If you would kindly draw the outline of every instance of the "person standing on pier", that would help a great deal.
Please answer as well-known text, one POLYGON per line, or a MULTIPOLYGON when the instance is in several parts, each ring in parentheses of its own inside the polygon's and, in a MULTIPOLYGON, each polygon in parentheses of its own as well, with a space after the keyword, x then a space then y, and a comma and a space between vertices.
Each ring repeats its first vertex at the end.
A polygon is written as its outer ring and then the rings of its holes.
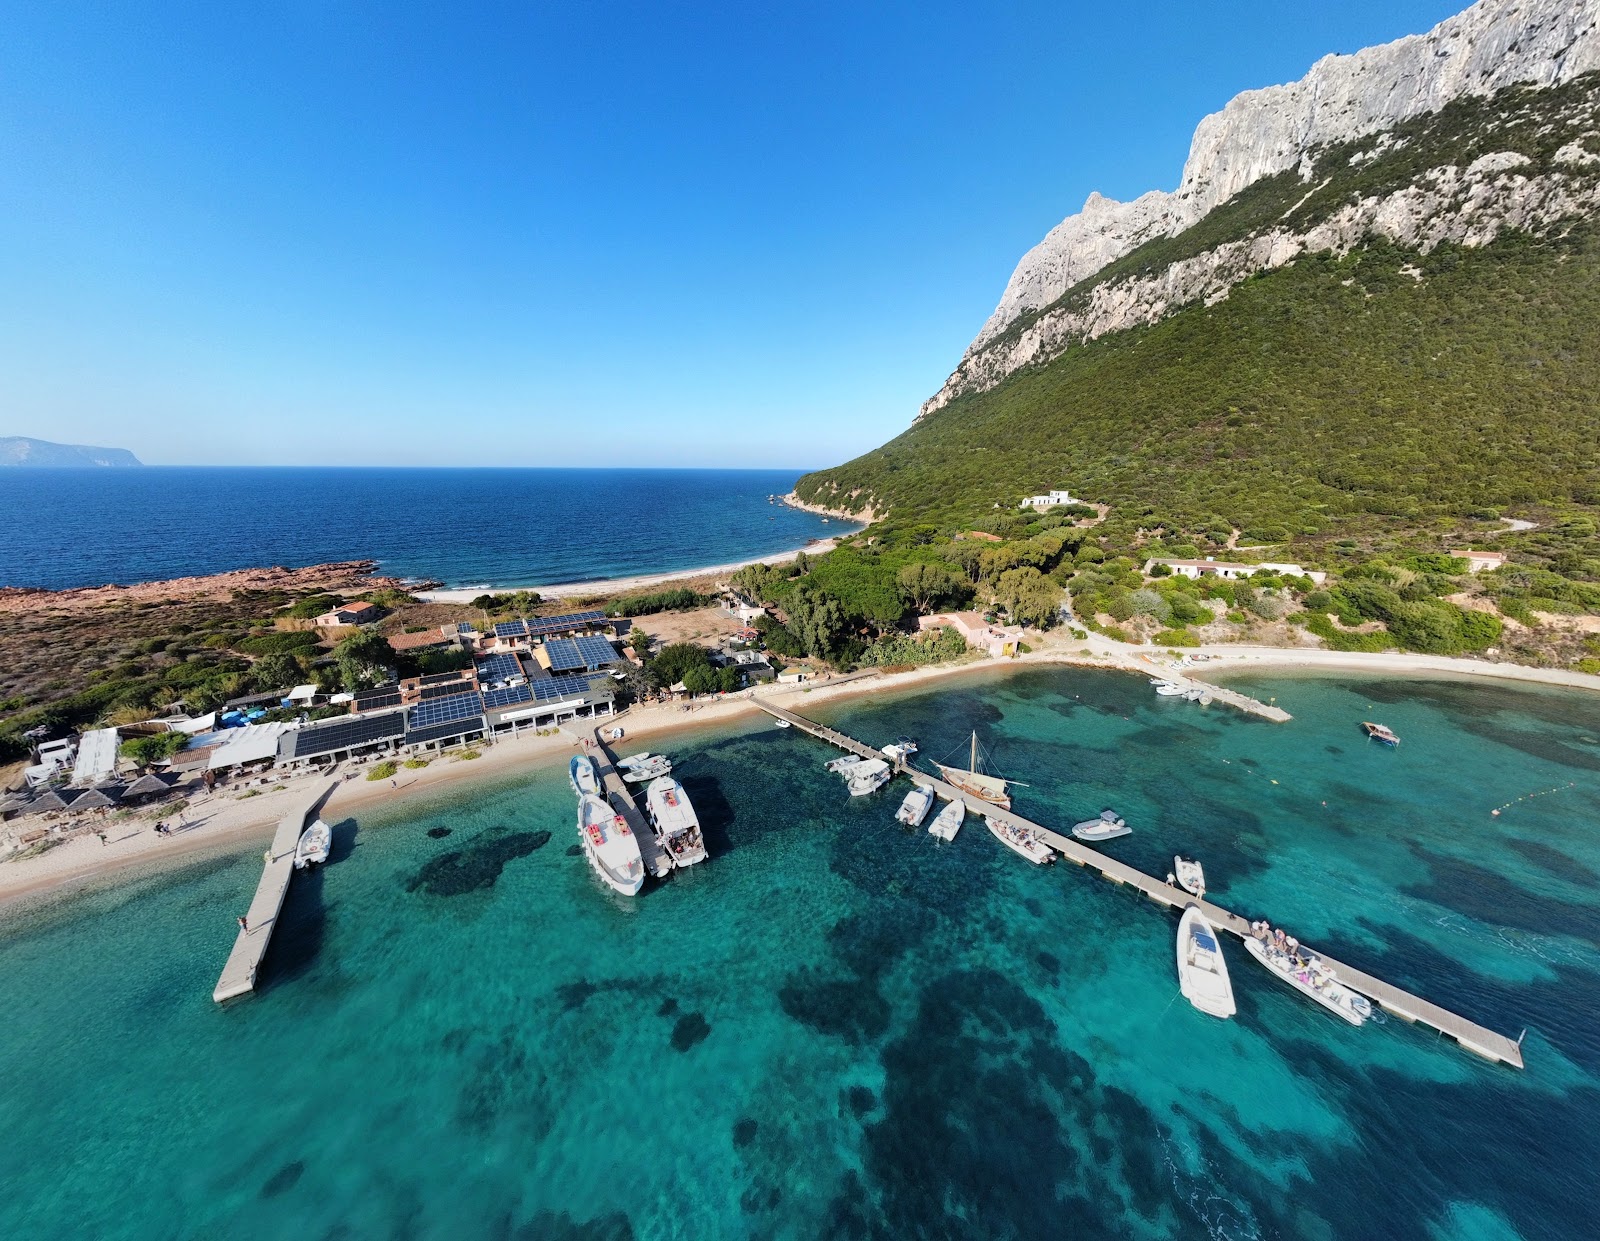
POLYGON ((237 920, 241 933, 248 933, 249 929, 247 917, 243 915, 239 915, 237 920))

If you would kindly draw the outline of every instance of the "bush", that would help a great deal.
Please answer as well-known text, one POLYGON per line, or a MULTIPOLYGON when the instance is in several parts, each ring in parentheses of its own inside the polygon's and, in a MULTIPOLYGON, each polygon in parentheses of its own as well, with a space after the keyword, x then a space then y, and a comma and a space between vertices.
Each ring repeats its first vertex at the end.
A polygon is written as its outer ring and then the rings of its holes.
POLYGON ((392 760, 386 760, 379 763, 368 772, 366 777, 367 781, 379 781, 392 778, 397 774, 398 764, 392 760))
POLYGON ((1304 600, 1304 605, 1308 610, 1325 612, 1333 605, 1333 598, 1331 593, 1324 589, 1317 589, 1307 594, 1304 600))
POLYGON ((1380 631, 1368 633, 1347 633, 1336 629, 1329 617, 1322 613, 1309 613, 1305 626, 1309 631, 1321 638, 1329 649, 1350 652, 1377 652, 1391 649, 1396 643, 1387 632, 1380 631))
POLYGON ((131 738, 119 745, 119 752, 125 757, 141 766, 152 766, 169 758, 183 749, 190 740, 189 735, 181 732, 166 732, 153 735, 131 738))
POLYGON ((1201 640, 1188 629, 1164 629, 1156 633, 1152 640, 1157 645, 1172 647, 1197 647, 1201 645, 1201 640))
POLYGON ((942 627, 918 636, 897 636, 881 639, 867 648, 860 656, 860 662, 866 665, 884 667, 895 665, 926 665, 945 662, 967 656, 970 648, 961 634, 952 628, 942 627))
POLYGON ((296 631, 292 632, 277 632, 254 635, 241 639, 233 647, 241 653, 258 656, 293 652, 305 648, 319 645, 319 636, 313 631, 296 631))
POLYGON ((607 610, 607 616, 633 617, 668 611, 690 610, 704 606, 714 601, 714 596, 701 594, 689 589, 681 588, 664 591, 625 596, 614 601, 607 610))

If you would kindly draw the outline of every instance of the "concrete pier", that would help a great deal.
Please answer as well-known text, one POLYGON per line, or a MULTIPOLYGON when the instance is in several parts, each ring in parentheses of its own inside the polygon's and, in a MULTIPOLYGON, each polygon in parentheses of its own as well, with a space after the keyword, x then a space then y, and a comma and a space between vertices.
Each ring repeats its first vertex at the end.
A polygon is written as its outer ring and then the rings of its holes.
POLYGON ((337 785, 335 781, 280 819, 265 859, 263 873, 246 915, 247 929, 240 930, 213 992, 214 1001, 219 1003, 253 991, 260 965, 266 953, 294 872, 293 857, 301 834, 324 800, 337 785))
POLYGON ((664 878, 674 869, 675 863, 671 855, 661 844, 640 810, 629 788, 614 766, 615 758, 603 738, 601 727, 594 729, 594 745, 589 751, 609 804, 623 816, 638 843, 646 871, 658 879, 664 878))
MULTIPOLYGON (((1243 939, 1251 935, 1248 920, 1210 901, 1200 899, 1079 842, 977 798, 936 777, 901 766, 917 783, 930 785, 943 798, 963 801, 971 812, 1031 831, 1065 859, 1093 870, 1112 882, 1135 888, 1155 902, 1180 910, 1195 903, 1219 931, 1228 931, 1243 939)), ((1524 1067, 1520 1043, 1340 961, 1302 942, 1302 947, 1320 957, 1324 965, 1333 970, 1341 982, 1407 1022, 1421 1022, 1451 1037, 1461 1046, 1481 1056, 1520 1069, 1524 1067)), ((757 700, 762 710, 816 737, 862 757, 883 757, 878 751, 846 735, 769 702, 757 700)))

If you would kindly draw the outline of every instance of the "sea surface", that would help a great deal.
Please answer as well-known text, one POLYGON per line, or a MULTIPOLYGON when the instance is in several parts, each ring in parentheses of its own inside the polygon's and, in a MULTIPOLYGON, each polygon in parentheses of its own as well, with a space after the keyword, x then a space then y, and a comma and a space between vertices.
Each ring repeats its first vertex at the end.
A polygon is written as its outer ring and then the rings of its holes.
POLYGON ((1178 850, 1202 858, 1217 899, 1515 1037, 1526 1026, 1526 1072, 1486 1063, 1428 1029, 1390 1020, 1352 1029, 1268 976, 1228 939, 1239 1015, 1226 1023, 1196 1013, 1176 990, 1173 914, 1070 864, 1035 869, 1002 849, 972 817, 950 846, 892 822, 905 782, 856 801, 821 766, 833 753, 812 738, 753 719, 676 735, 667 743, 706 828, 714 860, 628 900, 601 889, 575 848, 572 795, 555 767, 338 823, 332 863, 295 883, 257 995, 222 1009, 209 996, 260 868, 256 855, 212 860, 0 920, 0 1133, 5 1136, 0 1235, 9 1238, 1231 1238, 1573 1239, 1600 1236, 1600 712, 1593 698, 1565 691, 1340 676, 1237 680, 1295 713, 1285 726, 1151 695, 1143 678, 1062 668, 976 675, 919 691, 817 706, 815 714, 872 741, 917 735, 928 759, 963 751, 970 727, 1018 789, 1019 811, 1061 827, 1114 805, 1136 830, 1107 851, 1159 874, 1178 850), (1383 719, 1405 738, 1398 751, 1365 742, 1358 721, 1383 719))
POLYGON ((273 468, 144 467, 137 469, 0 469, 0 585, 60 588, 136 582, 262 566, 376 558, 383 574, 440 580, 452 587, 550 585, 685 570, 767 556, 857 528, 767 500, 790 491, 802 471, 762 470, 273 468))

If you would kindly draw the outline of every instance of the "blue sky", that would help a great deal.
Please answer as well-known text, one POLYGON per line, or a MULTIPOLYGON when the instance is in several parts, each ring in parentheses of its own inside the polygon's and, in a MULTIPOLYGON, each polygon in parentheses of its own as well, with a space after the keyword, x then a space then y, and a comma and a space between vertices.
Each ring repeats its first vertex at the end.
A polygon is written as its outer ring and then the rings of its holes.
POLYGON ((1094 189, 1119 199, 1176 184, 1195 122, 1241 90, 1296 78, 1318 57, 1426 29, 1465 2, 1256 0, 1095 6, 1030 3, 805 4, 421 3, 88 4, 41 0, 0 5, 0 433, 129 447, 152 463, 828 466, 903 430, 991 311, 1017 258, 1094 189))

